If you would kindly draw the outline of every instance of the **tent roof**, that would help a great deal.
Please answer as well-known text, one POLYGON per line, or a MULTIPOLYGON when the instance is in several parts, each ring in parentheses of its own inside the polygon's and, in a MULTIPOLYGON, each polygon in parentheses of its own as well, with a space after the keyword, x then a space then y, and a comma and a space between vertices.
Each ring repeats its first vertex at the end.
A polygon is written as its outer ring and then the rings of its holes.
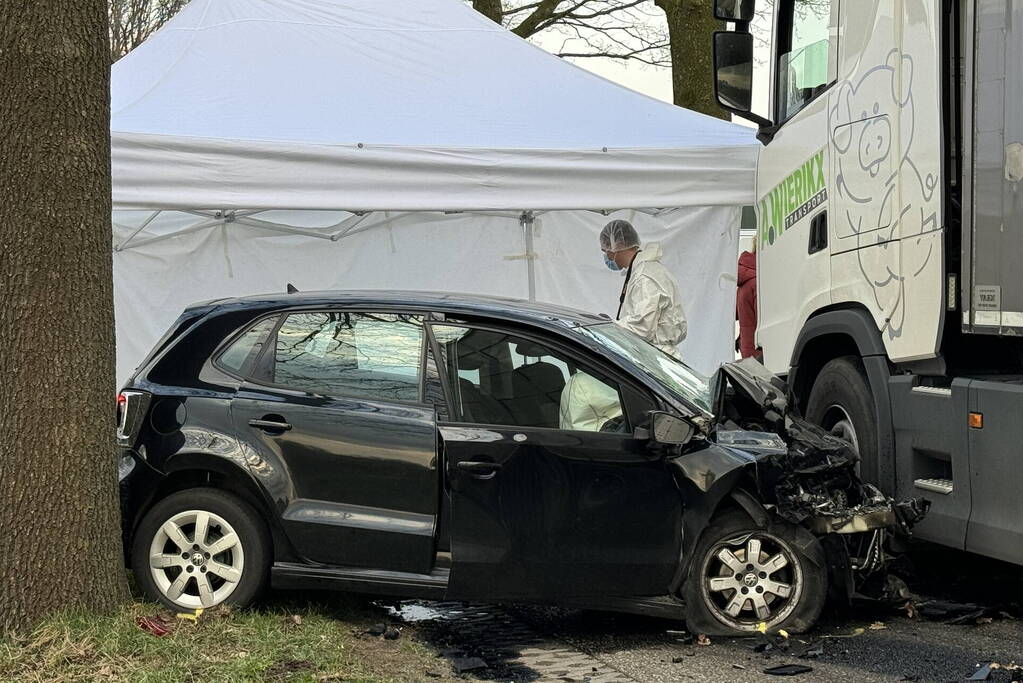
POLYGON ((371 210, 604 209, 752 203, 756 146, 752 130, 666 104, 617 85, 546 53, 491 22, 459 0, 195 0, 141 46, 114 65, 112 77, 112 138, 116 208, 275 208, 371 210))

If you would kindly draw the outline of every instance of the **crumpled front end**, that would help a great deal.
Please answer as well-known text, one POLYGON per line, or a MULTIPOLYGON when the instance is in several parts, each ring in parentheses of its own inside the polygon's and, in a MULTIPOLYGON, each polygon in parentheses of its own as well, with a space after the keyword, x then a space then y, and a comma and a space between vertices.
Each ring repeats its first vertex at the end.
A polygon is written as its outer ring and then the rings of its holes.
POLYGON ((848 566, 860 579, 883 568, 888 558, 885 548, 891 535, 905 535, 926 514, 928 503, 920 498, 897 502, 884 494, 874 485, 862 481, 857 472, 858 456, 849 444, 801 418, 789 409, 785 385, 754 360, 723 367, 721 379, 722 403, 713 438, 719 445, 757 455, 752 477, 759 502, 769 511, 788 522, 801 525, 820 537, 838 536, 827 543, 830 547, 843 546, 847 553, 848 566), (726 393, 726 381, 732 390, 726 393))
POLYGON ((886 496, 873 485, 862 481, 856 472, 857 455, 847 443, 825 432, 820 428, 798 417, 786 416, 785 427, 788 448, 784 454, 776 454, 761 462, 758 478, 762 493, 771 497, 779 515, 788 521, 804 525, 818 535, 833 533, 845 534, 860 533, 883 528, 907 532, 926 513, 925 504, 916 498, 899 504, 886 496))

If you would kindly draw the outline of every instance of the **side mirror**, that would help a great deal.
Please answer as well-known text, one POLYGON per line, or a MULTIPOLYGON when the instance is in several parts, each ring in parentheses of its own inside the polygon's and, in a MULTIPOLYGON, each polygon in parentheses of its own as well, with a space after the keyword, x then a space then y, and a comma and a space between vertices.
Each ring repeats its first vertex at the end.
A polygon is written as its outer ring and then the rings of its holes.
POLYGON ((731 22, 750 22, 754 17, 754 0, 714 0, 714 17, 720 20, 731 22))
POLYGON ((753 44, 752 33, 719 31, 715 33, 713 48, 715 79, 715 95, 719 104, 726 109, 736 113, 749 113, 752 108, 753 44))
POLYGON ((650 413, 651 421, 651 440, 655 443, 665 445, 683 445, 689 442, 695 433, 695 428, 690 422, 670 413, 657 411, 650 413))
POLYGON ((719 31, 714 33, 713 42, 714 82, 714 91, 717 102, 726 110, 756 123, 763 128, 772 126, 771 121, 752 113, 753 67, 753 59, 754 43, 752 34, 748 32, 719 31))

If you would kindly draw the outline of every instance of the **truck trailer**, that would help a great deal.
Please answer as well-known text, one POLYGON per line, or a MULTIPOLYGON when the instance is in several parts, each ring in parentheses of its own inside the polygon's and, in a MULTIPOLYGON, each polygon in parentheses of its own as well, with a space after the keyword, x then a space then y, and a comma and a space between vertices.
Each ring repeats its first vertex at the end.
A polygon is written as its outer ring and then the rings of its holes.
POLYGON ((930 515, 915 529, 919 538, 1023 565, 1023 194, 1023 0, 715 0, 714 13, 727 29, 714 35, 715 90, 718 101, 727 111, 755 122, 762 145, 757 172, 758 340, 767 368, 787 377, 794 401, 807 418, 851 442, 859 454, 861 475, 895 498, 923 496, 931 501, 930 515), (754 112, 755 49, 751 21, 772 9, 767 112, 754 112))

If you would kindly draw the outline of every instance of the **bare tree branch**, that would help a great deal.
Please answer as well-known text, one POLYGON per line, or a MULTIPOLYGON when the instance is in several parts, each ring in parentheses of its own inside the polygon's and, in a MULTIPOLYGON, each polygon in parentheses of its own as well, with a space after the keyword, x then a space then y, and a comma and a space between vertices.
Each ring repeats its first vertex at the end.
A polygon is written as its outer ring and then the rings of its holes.
POLYGON ((667 35, 653 0, 466 0, 478 11, 503 25, 518 36, 529 39, 543 35, 562 34, 561 47, 555 54, 570 57, 605 57, 621 60, 633 60, 654 66, 669 66, 670 62, 667 35))
POLYGON ((189 0, 109 0, 108 4, 111 62, 115 61, 129 52, 140 44, 178 12, 189 0))

